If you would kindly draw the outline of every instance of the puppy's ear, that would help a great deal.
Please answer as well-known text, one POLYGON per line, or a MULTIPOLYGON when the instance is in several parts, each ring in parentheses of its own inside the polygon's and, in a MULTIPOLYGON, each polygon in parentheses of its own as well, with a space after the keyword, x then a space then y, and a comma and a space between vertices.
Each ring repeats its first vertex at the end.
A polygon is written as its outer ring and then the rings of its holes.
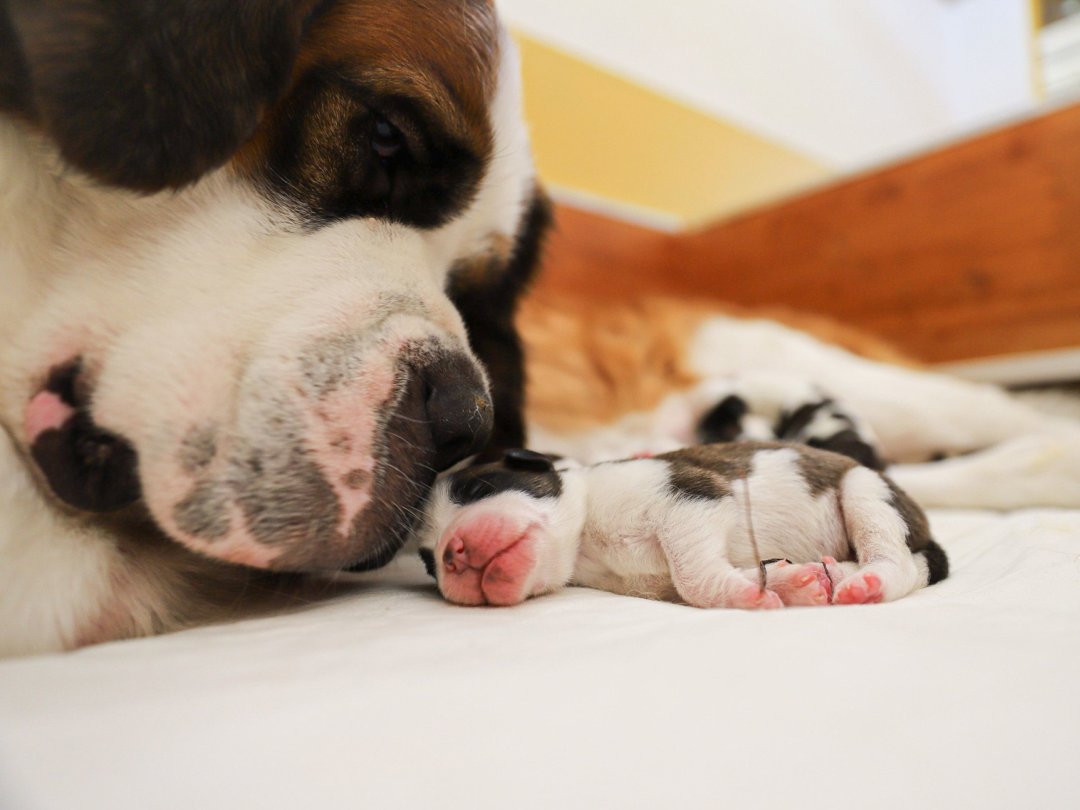
POLYGON ((285 90, 303 29, 318 0, 0 0, 0 105, 31 120, 57 143, 64 159, 101 182, 147 192, 183 186, 225 162, 254 131, 265 109, 285 90))

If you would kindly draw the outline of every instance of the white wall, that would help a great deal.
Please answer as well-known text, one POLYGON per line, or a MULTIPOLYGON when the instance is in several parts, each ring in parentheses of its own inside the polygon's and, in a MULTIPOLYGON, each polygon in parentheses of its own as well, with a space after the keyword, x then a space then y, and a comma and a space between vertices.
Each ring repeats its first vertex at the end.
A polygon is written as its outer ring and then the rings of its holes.
POLYGON ((1031 72, 1029 0, 498 0, 504 15, 517 28, 698 108, 768 136, 845 171, 868 166, 1032 108, 1035 101, 1031 72))

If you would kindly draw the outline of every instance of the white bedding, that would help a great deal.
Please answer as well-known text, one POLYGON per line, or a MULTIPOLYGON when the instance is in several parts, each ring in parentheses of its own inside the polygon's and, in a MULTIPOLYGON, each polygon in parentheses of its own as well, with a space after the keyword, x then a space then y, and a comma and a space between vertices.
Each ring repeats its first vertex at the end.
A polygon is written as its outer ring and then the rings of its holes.
POLYGON ((0 808, 161 808, 500 807, 914 807, 1043 808, 1080 806, 1080 510, 1007 513, 936 512, 932 522, 953 563, 950 580, 895 604, 863 607, 790 609, 772 612, 705 611, 576 589, 507 609, 469 609, 442 603, 415 559, 400 560, 357 595, 285 615, 0 664, 0 808))

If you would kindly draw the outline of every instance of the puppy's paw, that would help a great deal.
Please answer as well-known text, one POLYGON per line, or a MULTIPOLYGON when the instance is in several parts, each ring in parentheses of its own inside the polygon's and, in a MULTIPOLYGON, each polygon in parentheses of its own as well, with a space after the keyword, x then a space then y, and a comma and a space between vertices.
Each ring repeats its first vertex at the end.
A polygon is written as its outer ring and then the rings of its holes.
POLYGON ((833 600, 835 604, 865 604, 878 603, 883 600, 883 590, 881 577, 876 573, 868 571, 861 571, 849 577, 839 584, 833 600))
POLYGON ((775 592, 786 606, 813 606, 830 604, 833 594, 833 581, 826 567, 826 562, 799 564, 794 564, 782 560, 769 566, 767 570, 767 582, 769 590, 775 592))
POLYGON ((784 606, 782 599, 777 593, 770 589, 761 589, 758 584, 748 582, 744 585, 739 585, 732 590, 724 601, 724 607, 751 610, 767 609, 776 609, 784 606))

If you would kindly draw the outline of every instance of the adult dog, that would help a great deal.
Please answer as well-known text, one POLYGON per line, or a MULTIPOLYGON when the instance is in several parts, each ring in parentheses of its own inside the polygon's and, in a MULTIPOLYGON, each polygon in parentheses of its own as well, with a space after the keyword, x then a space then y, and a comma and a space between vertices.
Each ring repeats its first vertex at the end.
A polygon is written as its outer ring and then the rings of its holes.
POLYGON ((0 602, 0 653, 56 649, 177 627, 249 598, 262 571, 307 572, 379 565, 399 548, 436 472, 489 445, 522 445, 522 358, 512 321, 515 300, 532 272, 548 209, 536 187, 520 105, 516 54, 489 0, 257 0, 241 4, 204 0, 104 3, 87 0, 3 0, 0 4, 0 602))

